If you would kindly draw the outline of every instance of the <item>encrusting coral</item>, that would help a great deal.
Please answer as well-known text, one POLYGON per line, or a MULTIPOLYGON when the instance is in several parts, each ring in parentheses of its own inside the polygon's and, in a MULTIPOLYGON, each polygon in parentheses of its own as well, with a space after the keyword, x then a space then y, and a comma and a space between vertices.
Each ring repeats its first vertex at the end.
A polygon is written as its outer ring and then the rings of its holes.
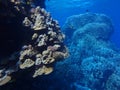
POLYGON ((49 15, 51 14, 47 12, 42 8, 38 6, 39 7, 33 7, 29 6, 30 10, 29 8, 27 12, 27 9, 23 6, 21 6, 21 1, 23 0, 11 0, 11 1, 18 11, 25 14, 26 17, 24 19, 22 23, 27 29, 31 33, 28 33, 29 39, 29 41, 25 42, 23 42, 23 46, 20 48, 22 49, 17 52, 17 55, 11 54, 11 56, 8 61, 10 64, 8 67, 7 64, 4 65, 0 71, 0 86, 1 86, 7 83, 11 80, 12 76, 12 73, 18 72, 18 70, 29 69, 30 69, 31 73, 33 73, 33 77, 36 77, 40 75, 47 75, 51 73, 52 72, 54 67, 54 63, 58 61, 67 57, 68 55, 68 51, 66 47, 64 45, 63 41, 65 37, 65 35, 61 33, 58 21, 51 19, 53 18, 49 15), (15 63, 12 63, 10 62, 14 62, 15 63), (26 13, 25 11, 26 9, 26 13), (27 14, 28 13, 30 14, 27 14), (13 57, 15 58, 12 58, 13 57), (11 61, 10 60, 11 58, 11 61))

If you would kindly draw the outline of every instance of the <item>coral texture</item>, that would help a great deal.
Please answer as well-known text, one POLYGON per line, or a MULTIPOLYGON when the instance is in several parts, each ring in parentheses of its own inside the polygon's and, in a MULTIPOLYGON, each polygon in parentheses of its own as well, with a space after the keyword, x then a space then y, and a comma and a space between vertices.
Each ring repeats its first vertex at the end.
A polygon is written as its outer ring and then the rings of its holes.
POLYGON ((33 76, 34 77, 39 76, 37 75, 47 74, 51 72, 52 72, 52 68, 50 68, 50 65, 54 62, 60 60, 58 59, 63 59, 68 56, 68 53, 66 47, 63 45, 64 35, 61 33, 60 28, 57 21, 53 20, 50 15, 50 14, 45 11, 46 10, 39 8, 41 7, 37 7, 35 8, 31 8, 36 10, 34 10, 29 18, 32 20, 30 21, 26 16, 23 22, 23 24, 27 27, 31 28, 33 30, 33 34, 31 40, 32 44, 23 46, 23 47, 20 53, 19 64, 20 62, 20 68, 23 69, 28 68, 35 65, 36 67, 35 72, 33 76))
MULTIPOLYGON (((4 58, 3 57, 0 61, 0 86, 1 86, 7 83, 14 78, 15 74, 16 73, 20 71, 24 76, 24 70, 26 70, 27 74, 31 74, 34 77, 36 77, 40 75, 46 75, 50 74, 53 70, 54 66, 54 63, 60 60, 65 59, 68 55, 68 51, 66 47, 63 42, 63 41, 65 37, 60 30, 60 28, 58 22, 55 20, 53 20, 49 13, 45 11, 45 9, 39 7, 36 7, 33 1, 35 0, 30 0, 26 1, 22 0, 12 0, 8 1, 7 0, 3 1, 0 1, 0 5, 1 4, 4 6, 12 5, 12 9, 10 8, 11 11, 10 12, 16 16, 13 17, 17 18, 18 17, 23 19, 24 17, 24 20, 19 19, 19 24, 24 26, 21 28, 23 32, 23 36, 22 36, 20 32, 21 37, 23 37, 24 37, 22 42, 20 43, 19 47, 21 47, 21 49, 19 49, 12 51, 6 59, 4 58), (16 14, 17 12, 17 16, 16 14), (23 69, 23 73, 22 71, 23 69)), ((18 76, 21 77, 23 76, 18 76)))
MULTIPOLYGON (((106 15, 102 14, 89 13, 85 13, 85 14, 76 15, 68 17, 64 25, 63 24, 63 28, 62 28, 64 32, 66 35, 66 43, 70 39, 68 38, 72 38, 72 36, 76 30, 76 32, 78 31, 80 37, 82 36, 80 35, 88 34, 95 37, 96 38, 106 40, 110 39, 110 37, 113 32, 113 26, 110 19, 106 15)), ((78 39, 73 39, 76 40, 78 39)))
POLYGON ((55 69, 56 69, 52 76, 53 77, 48 77, 44 80, 40 79, 40 81, 38 85, 36 81, 37 86, 41 84, 41 88, 46 86, 48 88, 42 88, 45 90, 58 90, 56 89, 63 90, 119 90, 120 88, 120 83, 119 85, 120 77, 119 67, 120 59, 120 53, 119 49, 116 49, 109 40, 114 30, 110 19, 106 15, 93 13, 84 13, 86 14, 75 15, 68 18, 63 28, 63 30, 68 38, 66 40, 69 49, 70 55, 70 57, 62 62, 58 62, 56 65, 55 69), (46 85, 48 81, 52 82, 46 85), (58 81, 55 84, 54 81, 58 81), (46 81, 44 84, 43 81, 46 81), (71 33, 68 32, 73 32, 71 33))
POLYGON ((89 13, 84 13, 86 14, 82 14, 69 17, 66 22, 63 28, 63 30, 66 34, 66 36, 71 36, 72 41, 69 42, 68 46, 70 50, 71 56, 68 60, 68 62, 66 59, 65 63, 61 62, 64 64, 57 64, 59 65, 66 66, 66 64, 71 65, 69 66, 71 69, 71 71, 65 71, 66 73, 62 76, 66 75, 65 76, 69 78, 65 80, 67 80, 71 79, 70 81, 73 86, 73 82, 78 83, 78 85, 84 86, 89 88, 91 90, 119 90, 119 86, 120 86, 116 80, 117 79, 119 80, 120 77, 118 75, 119 72, 116 73, 118 64, 117 64, 120 58, 120 54, 119 50, 115 49, 111 42, 109 40, 114 30, 111 22, 109 18, 105 15, 101 14, 89 13), (71 31, 73 32, 70 35, 66 32, 68 32, 71 31), (72 78, 68 75, 73 75, 74 78, 72 78), (73 68, 74 70, 74 71, 72 70, 73 68), (72 25, 72 29, 71 27, 72 25), (113 84, 114 82, 114 86, 113 84))

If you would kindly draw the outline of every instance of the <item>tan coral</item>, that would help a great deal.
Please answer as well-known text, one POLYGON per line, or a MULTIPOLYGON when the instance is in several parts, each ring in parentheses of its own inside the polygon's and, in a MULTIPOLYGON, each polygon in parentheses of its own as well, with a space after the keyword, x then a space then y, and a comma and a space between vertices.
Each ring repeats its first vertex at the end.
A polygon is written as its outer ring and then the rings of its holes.
POLYGON ((56 32, 50 31, 48 33, 51 37, 52 38, 56 38, 57 36, 56 32))
MULTIPOLYGON (((68 54, 68 52, 65 47, 63 43, 64 37, 60 30, 60 26, 59 26, 57 21, 53 19, 50 15, 50 13, 48 13, 43 9, 39 7, 33 8, 35 7, 31 7, 28 12, 27 10, 28 10, 24 5, 22 5, 23 3, 26 4, 26 1, 25 3, 20 0, 11 0, 15 6, 13 7, 17 8, 14 10, 18 10, 21 13, 26 14, 24 15, 28 17, 25 17, 23 24, 26 28, 27 26, 27 30, 30 30, 28 34, 28 38, 26 35, 25 38, 27 40, 29 41, 21 43, 26 45, 23 45, 20 51, 19 51, 14 55, 9 58, 9 60, 15 60, 15 64, 11 67, 7 67, 7 69, 0 70, 0 85, 2 85, 10 81, 11 79, 11 77, 7 75, 12 75, 13 72, 17 72, 20 69, 25 69, 29 68, 31 70, 29 71, 35 70, 34 73, 33 77, 36 77, 40 75, 46 75, 50 74, 53 70, 54 66, 53 66, 55 62, 60 59, 64 59, 68 54), (15 1, 20 1, 20 5, 18 2, 15 1), (19 59, 16 63, 17 58, 19 58, 19 59), (6 76, 2 75, 5 74, 6 74, 6 76), (29 11, 30 12, 29 15, 28 14, 29 11), (47 67, 50 66, 52 67, 47 67)), ((9 62, 4 62, 3 64, 7 66, 7 63, 9 62)), ((31 0, 30 1, 29 5, 30 3, 31 5, 31 0)), ((2 63, 3 62, 0 62, 1 65, 2 63)))
POLYGON ((42 62, 42 55, 40 53, 36 55, 35 65, 40 65, 42 62))
POLYGON ((23 69, 28 68, 34 65, 35 62, 34 61, 30 59, 26 59, 23 63, 20 64, 20 68, 23 69))
POLYGON ((42 74, 46 75, 50 74, 53 70, 53 68, 51 67, 42 66, 42 67, 36 70, 33 76, 33 78, 34 78, 40 75, 44 75, 42 74))
POLYGON ((37 58, 35 61, 35 65, 40 65, 42 62, 42 58, 37 58))
POLYGON ((56 51, 57 52, 53 52, 53 58, 57 59, 55 60, 60 60, 68 57, 69 56, 68 51, 64 52, 56 51))
POLYGON ((36 58, 41 58, 42 56, 40 53, 38 54, 36 54, 36 58))
POLYGON ((61 59, 65 58, 64 57, 64 53, 57 51, 55 52, 53 52, 53 56, 56 60, 61 59))
POLYGON ((45 17, 40 15, 39 13, 36 18, 36 19, 35 23, 33 27, 34 30, 41 30, 46 28, 45 19, 44 21, 45 17))
POLYGON ((35 15, 40 14, 41 9, 40 6, 37 6, 35 9, 35 14, 37 14, 35 15))
POLYGON ((44 51, 43 50, 42 55, 49 55, 50 51, 48 49, 44 51))
POLYGON ((11 80, 11 77, 6 75, 4 77, 0 78, 0 86, 1 86, 7 83, 11 80))
POLYGON ((25 50, 21 52, 20 53, 20 57, 19 58, 20 60, 24 59, 25 56, 30 56, 30 57, 36 54, 37 52, 32 49, 27 49, 29 50, 25 50))
POLYGON ((43 64, 50 64, 54 62, 56 60, 52 57, 49 57, 42 61, 43 64))
POLYGON ((47 50, 51 51, 55 51, 59 49, 61 46, 57 44, 53 45, 55 46, 49 46, 48 45, 47 50))
POLYGON ((37 46, 40 46, 38 47, 45 45, 46 45, 46 41, 48 40, 48 35, 47 37, 45 33, 44 35, 40 35, 38 39, 39 41, 37 46))
POLYGON ((40 42, 39 40, 39 42, 37 46, 41 47, 42 46, 46 45, 46 43, 43 37, 40 42))
POLYGON ((35 32, 32 37, 32 40, 36 39, 38 36, 37 32, 36 34, 35 32))
POLYGON ((27 18, 29 17, 25 17, 24 22, 23 20, 23 24, 27 27, 31 26, 32 24, 32 22, 27 18))
POLYGON ((35 66, 39 67, 39 69, 35 70, 35 72, 33 76, 34 77, 45 74, 48 74, 53 71, 53 68, 49 68, 45 66, 53 66, 52 63, 57 61, 58 60, 66 58, 68 56, 68 52, 66 48, 63 44, 63 41, 65 37, 65 35, 61 33, 60 28, 58 24, 58 21, 52 19, 49 13, 48 13, 43 9, 42 9, 39 7, 35 8, 32 9, 36 10, 32 13, 31 21, 32 20, 33 25, 34 26, 30 27, 33 31, 33 34, 31 39, 33 40, 33 45, 31 46, 36 47, 31 49, 29 48, 25 49, 21 54, 20 59, 21 63, 23 60, 25 63, 26 58, 25 58, 26 56, 30 58, 30 60, 32 56, 35 56, 34 65, 35 66), (37 52, 36 54, 34 50, 38 51, 37 52))
POLYGON ((53 68, 51 67, 45 67, 44 70, 44 74, 46 75, 50 74, 53 70, 53 68))

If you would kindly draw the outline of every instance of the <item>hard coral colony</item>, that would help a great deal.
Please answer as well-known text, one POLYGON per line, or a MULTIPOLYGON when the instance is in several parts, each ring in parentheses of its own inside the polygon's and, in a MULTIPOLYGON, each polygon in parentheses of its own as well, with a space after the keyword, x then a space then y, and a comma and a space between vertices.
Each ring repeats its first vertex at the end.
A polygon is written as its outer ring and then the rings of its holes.
MULTIPOLYGON (((29 41, 24 45, 23 45, 21 50, 16 53, 20 53, 19 54, 17 62, 13 65, 6 68, 7 67, 3 67, 0 71, 0 86, 1 86, 7 83, 11 80, 12 74, 14 72, 18 72, 18 70, 26 69, 30 68, 30 69, 32 68, 33 77, 36 77, 40 75, 46 75, 52 72, 53 70, 53 66, 56 61, 66 58, 68 55, 68 51, 66 47, 64 46, 63 41, 65 37, 62 33, 61 34, 60 28, 57 21, 52 19, 52 18, 49 13, 45 11, 45 9, 38 7, 31 7, 31 11, 29 16, 28 14, 23 21, 23 25, 27 28, 32 32, 30 41, 29 41)), ((22 11, 20 7, 21 3, 22 2, 20 2, 16 4, 15 0, 11 0, 14 4, 17 9, 18 10, 23 13, 25 7, 22 6, 22 11)), ((13 62, 16 58, 12 58, 13 62)), ((23 1, 21 0, 16 0, 19 1, 23 1)), ((14 56, 15 57, 13 53, 12 56, 14 56)))

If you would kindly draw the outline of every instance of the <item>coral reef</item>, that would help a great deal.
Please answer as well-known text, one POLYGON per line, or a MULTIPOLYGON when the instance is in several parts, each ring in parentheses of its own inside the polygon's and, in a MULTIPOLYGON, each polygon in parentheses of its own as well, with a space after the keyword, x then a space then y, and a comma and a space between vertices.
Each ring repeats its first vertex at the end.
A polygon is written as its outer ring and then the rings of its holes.
POLYGON ((64 36, 61 32, 58 24, 57 21, 53 20, 50 15, 50 14, 45 11, 46 10, 39 8, 41 7, 36 7, 35 10, 35 12, 30 16, 31 22, 26 16, 23 22, 23 24, 27 27, 31 28, 33 30, 33 34, 31 40, 31 42, 34 42, 30 45, 24 45, 20 53, 19 64, 20 62, 20 68, 23 69, 28 68, 35 65, 37 67, 33 76, 34 77, 39 76, 37 75, 47 74, 51 72, 52 72, 52 68, 51 68, 48 66, 57 60, 62 59, 63 59, 68 56, 68 53, 66 48, 63 44, 64 36))
MULTIPOLYGON (((90 35, 95 37, 99 39, 99 38, 104 40, 108 40, 113 32, 113 27, 111 21, 106 15, 102 14, 98 15, 100 14, 89 13, 85 13, 85 14, 76 15, 68 17, 64 25, 63 24, 63 28, 62 28, 66 36, 66 42, 70 42, 68 41, 70 37, 71 39, 72 37, 72 36, 76 30, 78 30, 78 31, 80 35, 78 36, 84 35, 84 33, 86 33, 90 34, 90 35), (81 29, 82 30, 80 30, 77 29, 81 29)), ((73 39, 76 40, 78 39, 73 39)))
POLYGON ((114 47, 112 43, 110 42, 110 38, 114 30, 110 18, 103 14, 89 13, 82 14, 69 17, 66 22, 62 29, 66 36, 67 37, 65 42, 69 48, 70 53, 70 57, 63 61, 60 61, 64 59, 68 56, 68 51, 63 41, 65 39, 65 35, 60 31, 60 27, 57 21, 52 18, 49 13, 45 11, 46 10, 41 7, 45 7, 44 2, 46 0, 0 0, 0 41, 2 42, 0 45, 0 90, 120 90, 120 51, 114 47), (41 5, 36 7, 37 4, 43 4, 41 5))
MULTIPOLYGON (((106 90, 105 88, 107 87, 107 90, 114 90, 119 90, 119 86, 117 82, 115 80, 115 78, 113 78, 113 74, 115 74, 116 68, 118 65, 115 63, 118 58, 120 58, 119 55, 120 54, 119 50, 115 49, 111 42, 110 41, 111 34, 114 32, 113 27, 111 22, 109 18, 106 16, 102 14, 84 13, 86 14, 77 15, 69 17, 66 22, 63 28, 63 30, 66 34, 68 36, 72 36, 71 38, 72 40, 69 45, 68 43, 71 55, 72 56, 68 59, 69 63, 67 64, 74 66, 74 69, 75 70, 80 73, 77 73, 74 71, 72 71, 73 68, 71 66, 71 71, 67 74, 68 79, 70 79, 69 73, 70 74, 74 73, 73 76, 77 78, 73 79, 71 79, 71 82, 76 82, 83 86, 83 87, 85 86, 91 89, 92 90, 106 90), (112 87, 110 87, 113 82, 115 83, 114 83, 117 87, 114 86, 112 89, 109 89, 112 87), (73 33, 69 35, 67 33, 70 29, 73 33), (114 79, 112 82, 109 80, 114 79), (70 28, 71 26, 72 24, 72 28, 70 28), (106 82, 108 82, 107 84, 106 86, 106 82), (71 21, 72 19, 72 23, 71 21), (80 70, 77 70, 78 69, 80 70)), ((119 79, 118 75, 117 74, 116 78, 119 79)), ((65 62, 67 63, 67 59, 65 62)), ((59 63, 58 65, 60 65, 59 63)))
MULTIPOLYGON (((11 19, 9 21, 10 23, 13 17, 15 18, 19 25, 23 27, 21 28, 15 27, 16 24, 16 22, 9 24, 16 29, 18 28, 19 31, 15 31, 15 32, 19 32, 16 34, 19 35, 18 39, 15 37, 11 38, 12 40, 16 40, 16 42, 12 43, 12 44, 19 45, 18 47, 11 51, 8 55, 6 54, 0 58, 0 86, 1 86, 7 83, 13 79, 14 77, 18 77, 16 75, 19 77, 22 77, 22 74, 19 75, 15 73, 17 73, 21 72, 24 76, 24 72, 26 69, 27 75, 32 75, 34 78, 40 75, 46 75, 50 74, 53 70, 55 62, 64 59, 68 56, 68 51, 66 47, 63 42, 63 41, 65 37, 60 30, 60 28, 58 22, 55 20, 53 20, 49 13, 45 11, 46 10, 40 7, 41 6, 36 7, 36 4, 32 1, 38 1, 36 0, 12 0, 8 1, 7 0, 3 1, 0 1, 0 4, 8 8, 10 6, 11 6, 8 11, 4 12, 2 12, 4 10, 7 10, 5 9, 1 10, 2 13, 1 16, 2 17, 7 17, 7 15, 9 12, 14 16, 10 16, 11 19), (19 43, 15 44, 18 40, 19 43), (20 43, 19 41, 20 39, 21 41, 20 43), (2 14, 5 14, 5 16, 3 15, 2 14), (14 24, 15 24, 15 25, 11 25, 14 24)), ((9 25, 5 23, 7 22, 7 21, 2 24, 9 25)), ((12 36, 12 33, 10 33, 11 35, 9 36, 12 36)), ((10 48, 12 47, 6 46, 10 48)), ((7 50, 3 52, 7 52, 7 50)), ((14 32, 14 30, 13 31, 10 32, 14 32)), ((8 41, 3 41, 6 42, 8 41)))
POLYGON ((62 62, 57 62, 55 69, 56 69, 52 76, 53 77, 49 76, 47 78, 43 78, 46 80, 40 79, 38 84, 37 85, 38 82, 34 83, 38 86, 43 88, 43 90, 91 90, 119 90, 120 88, 119 81, 120 77, 119 68, 120 57, 120 53, 119 49, 114 48, 113 44, 110 41, 111 34, 112 34, 114 30, 110 19, 106 15, 93 13, 84 13, 86 14, 82 14, 69 17, 63 27, 63 32, 65 32, 67 39, 66 38, 66 43, 68 46, 70 54, 70 57, 65 60, 62 62), (52 82, 50 83, 46 85, 46 82, 52 82), (55 84, 54 81, 58 81, 55 84), (45 86, 48 88, 44 88, 45 86), (68 33, 71 32, 73 33, 68 33), (42 82, 44 81, 45 83, 42 82))
POLYGON ((120 88, 120 72, 119 71, 120 67, 117 67, 115 71, 108 79, 106 83, 106 90, 119 90, 120 88))

